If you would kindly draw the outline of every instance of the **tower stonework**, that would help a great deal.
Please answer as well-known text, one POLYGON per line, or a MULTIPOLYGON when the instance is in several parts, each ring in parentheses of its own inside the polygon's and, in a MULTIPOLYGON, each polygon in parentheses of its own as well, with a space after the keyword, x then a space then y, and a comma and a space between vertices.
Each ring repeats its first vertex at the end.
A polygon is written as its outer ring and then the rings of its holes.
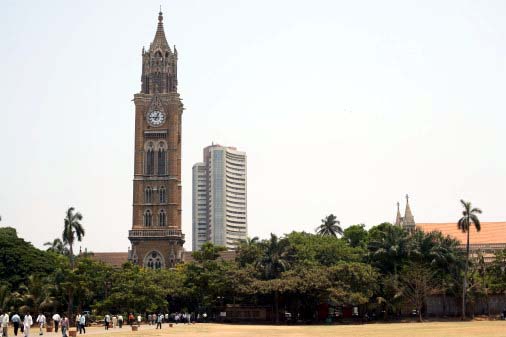
POLYGON ((163 16, 160 11, 158 18, 158 25, 155 37, 148 50, 142 49, 142 62, 141 91, 134 95, 135 113, 135 139, 132 229, 128 232, 131 245, 128 257, 130 261, 143 267, 155 269, 172 267, 181 260, 184 237, 181 230, 181 146, 183 105, 177 89, 177 51, 175 47, 171 49, 166 39, 163 26, 163 16))

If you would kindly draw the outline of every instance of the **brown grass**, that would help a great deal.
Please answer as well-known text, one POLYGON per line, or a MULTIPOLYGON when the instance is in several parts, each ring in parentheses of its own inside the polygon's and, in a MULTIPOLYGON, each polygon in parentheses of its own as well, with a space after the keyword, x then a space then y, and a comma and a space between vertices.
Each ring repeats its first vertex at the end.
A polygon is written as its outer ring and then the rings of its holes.
MULTIPOLYGON (((243 325, 211 324, 179 325, 169 328, 168 324, 164 324, 162 330, 155 330, 154 326, 141 326, 140 330, 136 332, 131 331, 130 327, 126 326, 121 329, 111 329, 107 332, 102 328, 87 328, 87 335, 118 337, 147 337, 166 336, 189 337, 246 337, 250 336, 273 337, 279 336, 302 337, 324 336, 355 337, 378 337, 382 336, 395 337, 407 336, 412 337, 472 337, 476 336, 485 337, 496 337, 501 336, 506 337, 506 321, 473 321, 471 322, 436 322, 414 323, 382 323, 359 325, 332 325, 310 326, 284 326, 262 325, 243 325)), ((45 332, 44 337, 61 336, 60 331, 58 334, 45 332)), ((38 336, 38 328, 32 327, 31 336, 38 336)), ((12 331, 8 336, 13 336, 12 331)))

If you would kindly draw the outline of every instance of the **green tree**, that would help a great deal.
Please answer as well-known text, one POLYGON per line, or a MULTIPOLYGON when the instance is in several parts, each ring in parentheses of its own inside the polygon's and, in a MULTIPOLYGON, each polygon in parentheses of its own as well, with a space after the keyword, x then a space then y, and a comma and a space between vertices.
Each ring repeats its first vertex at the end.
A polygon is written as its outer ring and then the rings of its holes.
POLYGON ((341 227, 340 226, 340 222, 341 221, 337 220, 336 215, 330 214, 320 221, 322 222, 320 226, 316 229, 316 231, 319 235, 326 236, 330 236, 337 237, 337 235, 342 235, 343 231, 341 227))
POLYGON ((462 232, 467 233, 466 252, 466 261, 464 275, 463 279, 462 300, 462 320, 465 320, 466 314, 466 299, 468 276, 469 263, 470 247, 470 231, 472 224, 478 232, 481 230, 481 224, 477 214, 481 214, 482 210, 478 208, 472 207, 471 202, 467 202, 461 199, 460 201, 464 209, 463 212, 463 216, 459 219, 458 223, 458 227, 462 232))
POLYGON ((373 265, 379 268, 382 272, 397 275, 399 269, 405 261, 408 255, 408 236, 406 231, 399 227, 388 223, 384 223, 372 228, 369 233, 370 237, 368 247, 373 265))
MULTIPOLYGON (((289 241, 285 239, 279 239, 276 235, 271 233, 271 236, 269 240, 265 240, 261 243, 263 250, 261 257, 257 262, 257 266, 261 272, 264 279, 271 280, 279 277, 281 273, 289 269, 290 265, 289 241)), ((274 303, 275 319, 276 323, 279 323, 279 291, 274 288, 274 303)))
MULTIPOLYGON (((67 211, 64 220, 64 227, 62 235, 63 243, 69 246, 69 258, 71 271, 73 271, 75 266, 75 262, 73 250, 73 244, 77 238, 77 241, 81 241, 85 234, 85 231, 81 223, 83 217, 80 212, 75 212, 75 207, 70 207, 67 211)), ((71 284, 67 284, 68 300, 68 310, 69 320, 70 318, 72 321, 73 299, 75 288, 75 284, 71 284)))
POLYGON ((44 243, 44 246, 48 246, 47 251, 53 252, 58 254, 67 255, 69 254, 69 252, 67 248, 60 238, 55 238, 52 242, 48 242, 44 243))
POLYGON ((74 212, 76 208, 70 207, 67 211, 64 220, 64 227, 62 235, 63 243, 69 246, 69 251, 70 265, 73 270, 74 266, 74 262, 73 245, 76 239, 80 242, 85 235, 85 231, 81 223, 81 221, 83 218, 82 214, 78 212, 74 212))
POLYGON ((227 250, 224 246, 215 245, 209 242, 205 242, 201 247, 199 251, 196 251, 191 254, 196 261, 201 262, 209 260, 215 260, 220 256, 220 252, 227 250))
POLYGON ((48 252, 42 251, 36 248, 30 243, 17 236, 16 229, 9 227, 1 227, 0 232, 0 280, 9 284, 12 290, 16 290, 21 284, 27 284, 29 276, 33 274, 38 275, 46 275, 51 273, 54 269, 54 256, 48 252))
POLYGON ((255 263, 260 257, 261 253, 261 248, 259 244, 259 238, 255 236, 252 238, 248 237, 244 240, 241 241, 237 249, 236 261, 240 267, 244 267, 247 265, 251 265, 255 263))
POLYGON ((342 239, 349 243, 350 247, 361 247, 365 248, 367 245, 368 237, 368 233, 366 229, 364 224, 359 224, 350 226, 343 231, 342 239))

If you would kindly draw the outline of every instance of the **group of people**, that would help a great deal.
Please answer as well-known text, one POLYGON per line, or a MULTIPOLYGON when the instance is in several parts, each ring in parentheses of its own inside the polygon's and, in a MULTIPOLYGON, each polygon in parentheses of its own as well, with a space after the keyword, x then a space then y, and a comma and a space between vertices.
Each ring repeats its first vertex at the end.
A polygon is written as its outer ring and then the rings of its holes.
MULTIPOLYGON (((19 331, 26 337, 30 337, 30 329, 34 322, 33 318, 28 311, 23 317, 16 313, 9 317, 9 313, 0 313, 0 323, 2 330, 2 337, 8 337, 8 328, 10 323, 12 323, 14 334, 14 336, 18 336, 19 331)), ((69 322, 68 318, 63 315, 62 318, 59 314, 55 314, 52 318, 54 322, 55 332, 58 332, 58 327, 61 326, 62 337, 68 337, 67 332, 68 332, 69 322)), ((46 316, 41 312, 37 317, 35 321, 39 327, 39 335, 44 335, 44 329, 47 325, 46 316)))
MULTIPOLYGON (((0 325, 2 333, 2 337, 8 337, 8 327, 11 322, 14 329, 14 335, 17 336, 19 331, 26 337, 30 337, 30 329, 34 322, 32 317, 28 311, 22 318, 16 313, 11 316, 7 313, 0 312, 0 325)), ((171 315, 160 313, 147 314, 147 321, 149 325, 156 325, 156 329, 162 329, 162 323, 167 322, 173 319, 176 324, 180 323, 185 323, 190 324, 195 317, 188 313, 176 313, 171 315)), ((53 320, 54 330, 57 334, 59 328, 61 328, 62 337, 68 337, 68 332, 70 325, 69 319, 63 313, 61 317, 57 312, 50 318, 53 320)), ((124 320, 122 314, 112 316, 107 313, 104 317, 104 326, 107 331, 110 326, 122 328, 124 320)), ((80 334, 85 334, 88 318, 86 314, 77 314, 75 322, 80 334)), ((47 325, 46 316, 40 312, 35 321, 39 327, 39 335, 43 335, 44 327, 47 325)), ((136 323, 140 325, 142 321, 142 317, 140 314, 136 317, 131 313, 128 314, 128 324, 132 325, 136 323)), ((203 314, 202 318, 206 318, 207 314, 203 314)), ((201 318, 199 313, 199 318, 201 318)))
POLYGON ((108 330, 111 324, 113 329, 114 328, 117 327, 122 328, 124 321, 124 319, 122 315, 121 314, 116 316, 117 315, 112 316, 112 317, 108 314, 107 313, 104 317, 104 326, 106 330, 108 330))
POLYGON ((148 314, 147 316, 147 320, 149 325, 153 325, 156 324, 156 329, 160 328, 161 329, 162 328, 162 324, 164 321, 168 321, 168 314, 159 313, 158 315, 154 313, 152 314, 148 314))
POLYGON ((33 319, 30 313, 26 313, 22 319, 17 313, 13 314, 11 318, 8 313, 3 313, 3 311, 0 315, 0 322, 2 330, 2 337, 8 337, 8 328, 10 323, 12 323, 14 330, 14 335, 17 336, 19 330, 27 337, 30 335, 30 328, 33 324, 33 319))

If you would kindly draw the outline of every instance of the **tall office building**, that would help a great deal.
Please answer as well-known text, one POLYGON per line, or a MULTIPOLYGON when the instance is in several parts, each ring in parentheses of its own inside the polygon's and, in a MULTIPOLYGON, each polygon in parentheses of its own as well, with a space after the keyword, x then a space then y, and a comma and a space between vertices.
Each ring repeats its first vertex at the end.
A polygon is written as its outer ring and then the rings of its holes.
POLYGON ((193 168, 193 250, 198 250, 206 241, 214 244, 224 246, 230 250, 235 249, 240 241, 247 237, 247 167, 246 153, 238 151, 233 147, 226 147, 218 145, 212 145, 204 148, 204 162, 195 164, 193 168))

